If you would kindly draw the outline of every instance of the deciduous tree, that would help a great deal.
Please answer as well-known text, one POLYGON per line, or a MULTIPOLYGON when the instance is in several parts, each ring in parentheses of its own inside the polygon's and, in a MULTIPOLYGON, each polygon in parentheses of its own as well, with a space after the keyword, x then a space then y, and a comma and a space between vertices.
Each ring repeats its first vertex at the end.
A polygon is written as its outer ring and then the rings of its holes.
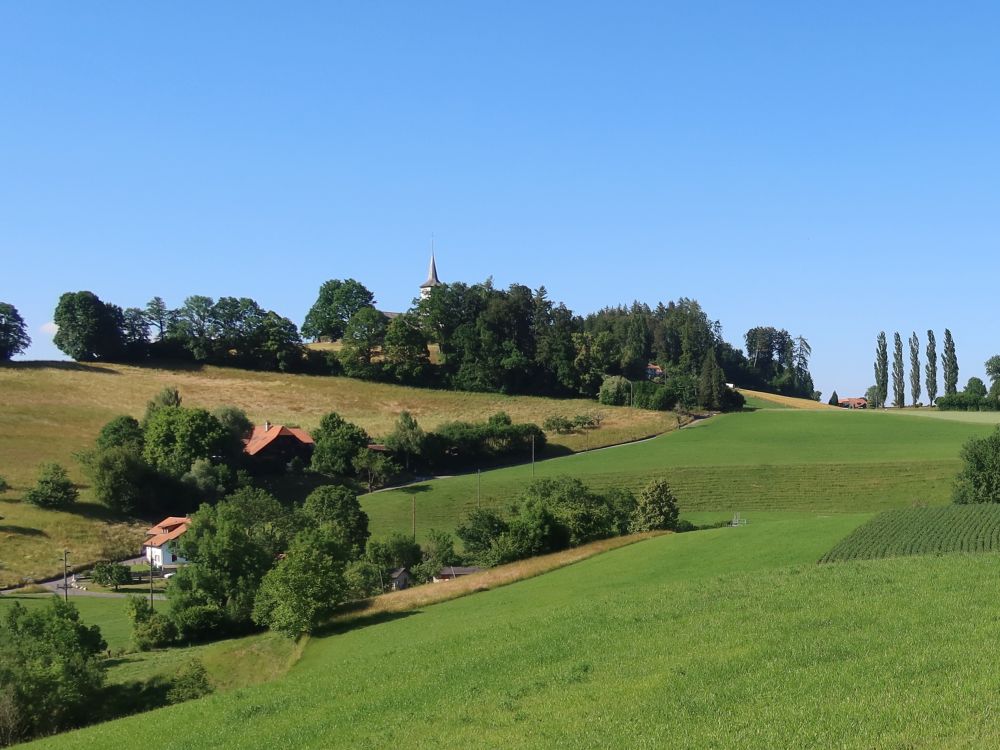
POLYGON ((315 526, 329 526, 334 529, 341 539, 343 545, 355 558, 364 551, 369 535, 369 520, 367 515, 362 509, 354 491, 347 487, 332 485, 325 485, 317 488, 307 496, 302 508, 303 515, 315 526))
POLYGON ((329 413, 323 417, 318 428, 313 435, 315 446, 311 461, 312 468, 316 471, 328 474, 353 475, 353 460, 362 450, 366 450, 370 438, 361 428, 345 420, 337 413, 329 413))
POLYGON ((905 407, 905 380, 903 358, 903 349, 902 340, 900 335, 897 331, 894 335, 894 347, 892 377, 893 391, 893 405, 898 408, 905 407))
POLYGON ((879 333, 877 340, 876 355, 874 368, 875 372, 876 399, 875 404, 876 407, 880 406, 884 407, 887 402, 888 394, 888 356, 886 335, 884 331, 879 333))
POLYGON ((120 310, 103 302, 91 291, 65 292, 60 298, 54 313, 53 319, 58 328, 53 340, 59 349, 76 361, 87 361, 113 359, 124 351, 124 338, 120 310))
POLYGON ((373 294, 359 282, 353 279, 330 280, 322 284, 317 300, 309 311, 302 326, 302 335, 317 340, 323 336, 336 341, 343 337, 348 322, 360 309, 376 304, 373 294))
POLYGON ((954 501, 961 504, 980 503, 993 503, 1000 502, 1000 427, 987 436, 971 438, 966 442, 961 451, 963 466, 957 478, 953 494, 954 501))
POLYGON ((921 383, 920 360, 919 340, 916 333, 912 332, 909 342, 910 380, 911 397, 913 406, 917 406, 921 395, 921 383))
POLYGON ((57 463, 43 463, 40 468, 38 479, 35 486, 28 490, 23 497, 25 501, 38 507, 54 509, 64 509, 72 505, 78 498, 78 490, 69 478, 65 469, 57 463))
POLYGON ((630 525, 630 532, 635 533, 656 530, 672 530, 677 528, 679 513, 677 502, 668 483, 663 479, 654 479, 639 494, 630 525))
POLYGON ((23 319, 13 305, 0 301, 0 361, 9 361, 12 356, 24 352, 32 343, 23 319))
POLYGON ((933 330, 928 330, 927 335, 925 377, 925 381, 929 405, 933 406, 937 398, 938 380, 936 345, 935 335, 933 330))
POLYGON ((950 330, 946 328, 944 334, 944 350, 942 356, 942 364, 945 395, 952 395, 957 393, 957 388, 959 372, 955 343, 950 330))

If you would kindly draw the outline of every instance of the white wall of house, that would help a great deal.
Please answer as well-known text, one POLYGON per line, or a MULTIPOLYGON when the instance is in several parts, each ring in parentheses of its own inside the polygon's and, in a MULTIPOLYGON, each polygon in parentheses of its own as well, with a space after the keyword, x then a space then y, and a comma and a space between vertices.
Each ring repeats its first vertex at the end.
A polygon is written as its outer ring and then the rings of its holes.
POLYGON ((178 565, 185 564, 187 561, 177 553, 172 541, 166 543, 160 547, 145 547, 145 556, 148 561, 152 561, 153 565, 161 568, 165 566, 178 565))

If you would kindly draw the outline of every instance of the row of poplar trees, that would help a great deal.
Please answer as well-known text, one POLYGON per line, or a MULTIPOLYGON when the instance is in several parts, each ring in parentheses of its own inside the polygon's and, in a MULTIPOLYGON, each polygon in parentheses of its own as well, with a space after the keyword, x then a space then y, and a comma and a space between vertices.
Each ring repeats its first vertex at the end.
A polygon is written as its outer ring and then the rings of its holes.
MULTIPOLYGON (((877 337, 876 357, 874 365, 876 383, 869 391, 869 399, 876 408, 887 404, 888 399, 889 377, 888 346, 886 334, 883 330, 877 337)), ((941 358, 944 391, 944 395, 956 394, 959 369, 953 336, 948 328, 944 330, 944 348, 941 358)), ((903 341, 900 334, 895 332, 892 371, 893 406, 900 408, 906 406, 906 397, 903 341)), ((923 369, 925 387, 929 404, 933 405, 938 395, 938 369, 935 333, 928 329, 925 354, 926 360, 923 369)), ((918 405, 922 394, 920 348, 920 340, 914 331, 909 339, 909 379, 911 402, 914 406, 918 405)))

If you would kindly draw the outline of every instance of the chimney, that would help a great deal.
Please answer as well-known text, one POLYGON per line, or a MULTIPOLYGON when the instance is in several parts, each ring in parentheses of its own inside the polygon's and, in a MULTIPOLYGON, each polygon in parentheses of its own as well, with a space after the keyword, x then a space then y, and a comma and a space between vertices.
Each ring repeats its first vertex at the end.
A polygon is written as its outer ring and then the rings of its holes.
POLYGON ((265 420, 264 427, 265 434, 270 429, 271 425, 269 421, 265 420))

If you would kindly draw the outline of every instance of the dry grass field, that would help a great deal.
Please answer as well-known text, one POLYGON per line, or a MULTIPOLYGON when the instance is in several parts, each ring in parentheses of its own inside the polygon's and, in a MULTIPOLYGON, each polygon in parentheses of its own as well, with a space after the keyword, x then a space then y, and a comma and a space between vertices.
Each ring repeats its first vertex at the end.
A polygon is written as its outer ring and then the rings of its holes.
POLYGON ((775 394, 739 388, 738 391, 750 400, 765 402, 779 408, 807 409, 808 410, 833 410, 839 408, 828 404, 806 399, 775 394))

